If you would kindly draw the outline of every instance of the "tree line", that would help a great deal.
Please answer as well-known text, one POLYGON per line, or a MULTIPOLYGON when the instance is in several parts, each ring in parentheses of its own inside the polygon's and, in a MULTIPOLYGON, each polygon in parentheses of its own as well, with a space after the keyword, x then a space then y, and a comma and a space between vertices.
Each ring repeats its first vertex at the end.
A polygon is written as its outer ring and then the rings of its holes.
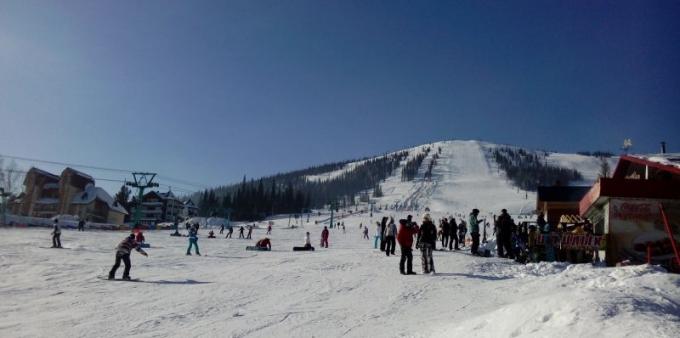
POLYGON ((557 184, 567 185, 572 181, 583 180, 582 174, 577 169, 568 169, 547 164, 546 158, 544 154, 530 153, 522 149, 514 149, 505 147, 496 149, 491 152, 492 157, 514 185, 524 190, 531 191, 536 191, 538 186, 552 185, 557 184))

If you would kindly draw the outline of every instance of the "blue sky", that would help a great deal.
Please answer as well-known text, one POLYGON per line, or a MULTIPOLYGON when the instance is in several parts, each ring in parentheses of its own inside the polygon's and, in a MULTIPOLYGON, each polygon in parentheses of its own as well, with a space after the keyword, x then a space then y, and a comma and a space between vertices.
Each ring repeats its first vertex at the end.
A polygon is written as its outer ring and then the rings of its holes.
MULTIPOLYGON (((671 150, 680 152, 680 2, 673 1, 468 1, 67 1, 0 1, 0 153, 109 167, 160 172, 168 176, 211 185, 237 181, 244 175, 259 176, 327 162, 376 154, 438 139, 478 139, 557 151, 602 150, 616 151, 624 138, 632 138, 637 152, 657 152, 659 141, 666 140, 671 150)), ((95 177, 122 178, 121 174, 92 172, 95 177)))

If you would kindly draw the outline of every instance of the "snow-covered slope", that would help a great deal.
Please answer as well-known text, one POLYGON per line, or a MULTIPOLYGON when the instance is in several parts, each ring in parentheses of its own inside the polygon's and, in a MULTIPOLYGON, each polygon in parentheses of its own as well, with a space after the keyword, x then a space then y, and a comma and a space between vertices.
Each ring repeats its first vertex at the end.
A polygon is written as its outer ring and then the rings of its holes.
MULTIPOLYGON (((497 213, 504 208, 513 213, 528 213, 535 209, 536 193, 521 191, 513 186, 488 153, 500 145, 477 141, 445 141, 429 144, 432 150, 421 166, 421 170, 414 181, 401 182, 401 168, 397 169, 392 177, 385 180, 382 185, 384 197, 376 199, 377 204, 397 205, 408 209, 417 207, 421 209, 427 207, 435 214, 467 214, 473 207, 482 210, 482 215, 497 213), (424 177, 426 166, 441 147, 441 153, 432 174, 432 178, 428 180, 424 177)), ((546 159, 549 164, 580 171, 585 179, 574 184, 590 185, 595 181, 600 167, 600 160, 594 157, 571 154, 549 153, 546 159)), ((409 149, 411 157, 416 155, 423 147, 409 149)), ((611 167, 615 165, 616 159, 609 159, 611 167)))
POLYGON ((50 243, 50 229, 0 229, 0 337, 433 337, 680 337, 680 276, 661 272, 653 267, 600 268, 587 265, 575 266, 553 263, 521 265, 506 259, 473 257, 467 251, 433 253, 437 276, 422 275, 417 251, 414 258, 415 276, 401 276, 398 271, 399 256, 388 256, 373 247, 373 240, 362 239, 359 223, 370 224, 388 213, 376 213, 372 219, 366 214, 343 218, 347 231, 331 229, 329 249, 317 248, 316 252, 292 252, 290 247, 301 244, 305 231, 310 231, 316 245, 322 227, 314 224, 314 217, 301 228, 286 229, 287 219, 278 221, 271 236, 273 247, 271 252, 244 251, 245 246, 264 236, 264 230, 255 230, 253 240, 225 239, 206 239, 206 230, 201 230, 199 243, 203 256, 185 256, 187 238, 169 236, 170 231, 147 231, 146 238, 152 245, 148 259, 133 252, 132 277, 141 278, 141 282, 109 282, 96 277, 106 275, 114 260, 114 248, 126 233, 64 230, 61 243, 69 249, 47 249, 50 243))

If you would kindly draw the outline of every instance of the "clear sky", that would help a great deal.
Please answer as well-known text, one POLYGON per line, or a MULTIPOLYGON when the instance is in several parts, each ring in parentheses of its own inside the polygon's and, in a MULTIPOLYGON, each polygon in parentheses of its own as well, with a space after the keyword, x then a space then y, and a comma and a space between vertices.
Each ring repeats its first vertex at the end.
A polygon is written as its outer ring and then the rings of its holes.
MULTIPOLYGON (((258 176, 334 161, 370 155, 436 140, 453 139, 476 139, 558 151, 601 150, 617 151, 624 138, 633 138, 635 152, 657 152, 659 140, 667 140, 671 151, 680 151, 680 2, 676 1, 272 1, 0 1, 0 153, 109 167, 154 171, 173 177, 211 185, 238 181, 243 175, 258 176)), ((121 178, 122 174, 93 172, 93 176, 121 178)))

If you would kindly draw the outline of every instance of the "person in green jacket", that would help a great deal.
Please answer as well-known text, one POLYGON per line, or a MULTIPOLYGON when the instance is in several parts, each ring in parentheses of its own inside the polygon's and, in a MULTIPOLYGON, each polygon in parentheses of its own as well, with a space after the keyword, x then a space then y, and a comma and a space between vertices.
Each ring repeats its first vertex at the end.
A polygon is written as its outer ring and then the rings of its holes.
POLYGON ((469 226, 470 234, 472 238, 471 254, 475 255, 479 255, 478 251, 480 234, 479 233, 479 222, 477 218, 479 214, 479 209, 473 209, 469 216, 469 226))

